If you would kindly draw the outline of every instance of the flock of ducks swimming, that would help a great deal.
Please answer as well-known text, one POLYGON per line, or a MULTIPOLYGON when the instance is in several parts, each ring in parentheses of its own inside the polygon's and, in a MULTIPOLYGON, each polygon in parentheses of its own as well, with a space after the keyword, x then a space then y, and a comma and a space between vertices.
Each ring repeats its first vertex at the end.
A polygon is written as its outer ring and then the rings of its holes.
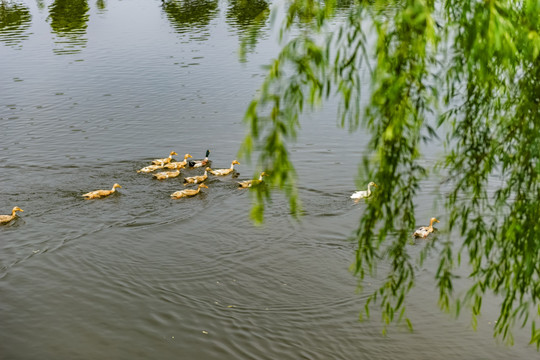
MULTIPOLYGON (((139 173, 149 173, 163 169, 175 169, 172 171, 164 171, 153 174, 153 177, 158 180, 162 180, 174 178, 180 175, 180 170, 188 167, 193 168, 206 167, 203 175, 187 177, 184 178, 184 186, 190 184, 198 184, 197 189, 187 189, 176 191, 169 196, 174 199, 178 199, 186 197, 191 197, 199 194, 202 188, 209 188, 203 181, 207 180, 209 173, 215 176, 225 176, 231 174, 234 170, 234 165, 241 164, 236 160, 232 161, 230 168, 220 169, 212 169, 207 166, 210 162, 208 158, 211 151, 207 150, 204 160, 187 160, 193 157, 188 153, 184 155, 183 161, 173 161, 173 156, 178 155, 175 151, 171 151, 168 157, 153 160, 151 164, 136 171, 139 173)), ((95 199, 106 197, 114 193, 117 188, 122 188, 116 182, 110 190, 97 190, 86 193, 82 195, 86 200, 95 199)), ((368 199, 372 194, 371 187, 378 187, 374 182, 370 182, 367 187, 367 190, 356 191, 349 197, 357 203, 362 199, 368 199)), ((433 223, 440 221, 433 217, 430 220, 430 225, 420 227, 413 233, 413 237, 420 238, 426 238, 430 233, 434 232, 433 223)), ((261 184, 266 173, 262 172, 258 179, 248 180, 237 182, 239 188, 249 188, 256 185, 261 184)), ((17 211, 25 212, 16 205, 12 210, 11 215, 0 215, 0 225, 6 224, 17 218, 17 211)))

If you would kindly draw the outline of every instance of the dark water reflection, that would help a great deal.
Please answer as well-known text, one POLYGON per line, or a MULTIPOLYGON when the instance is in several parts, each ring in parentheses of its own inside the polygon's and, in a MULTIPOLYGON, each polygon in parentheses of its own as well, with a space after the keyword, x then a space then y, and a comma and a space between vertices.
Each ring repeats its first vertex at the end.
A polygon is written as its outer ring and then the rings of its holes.
POLYGON ((162 7, 173 27, 180 33, 184 33, 191 34, 201 40, 207 38, 209 35, 209 24, 218 14, 218 0, 162 0, 162 7))
POLYGON ((6 45, 14 47, 20 46, 23 41, 27 39, 29 35, 28 30, 29 30, 32 17, 29 8, 22 4, 17 3, 0 1, 0 41, 6 45))
POLYGON ((52 50, 58 55, 79 53, 86 45, 88 40, 86 36, 86 31, 88 26, 89 12, 88 0, 55 0, 49 8, 50 23, 52 31, 56 34, 57 38, 55 41, 57 46, 52 50))
MULTIPOLYGON (((485 302, 478 332, 473 332, 466 319, 455 322, 438 311, 433 292, 433 277, 438 265, 428 261, 418 272, 418 284, 408 308, 416 330, 412 335, 400 328, 391 328, 389 337, 382 337, 377 313, 372 321, 359 323, 356 316, 365 304, 348 269, 353 260, 355 244, 347 241, 363 211, 362 204, 354 205, 349 198, 367 137, 360 131, 352 134, 336 127, 334 103, 302 119, 304 127, 290 153, 297 163, 305 215, 299 224, 290 219, 286 200, 277 193, 268 209, 265 226, 255 227, 248 218, 251 202, 249 193, 237 189, 236 181, 249 178, 259 170, 241 160, 237 177, 210 178, 202 196, 174 201, 168 195, 183 188, 182 177, 198 174, 199 170, 186 170, 178 178, 160 182, 135 171, 172 150, 201 158, 209 147, 213 166, 226 168, 235 157, 245 132, 242 119, 247 105, 263 80, 263 66, 277 53, 276 36, 268 28, 268 2, 248 2, 131 0, 79 1, 0 2, 6 11, 16 14, 0 27, 0 214, 7 213, 15 204, 26 210, 16 222, 0 227, 0 359, 185 359, 481 359, 534 358, 539 354, 526 346, 528 334, 516 333, 516 348, 499 347, 490 337, 497 301, 485 302), (87 191, 111 187, 116 181, 123 186, 112 198, 87 202, 80 196, 87 191), (238 62, 238 39, 256 33, 253 53, 245 63, 238 62)), ((437 188, 437 179, 428 180, 419 199, 418 219, 429 218, 433 210, 433 190, 437 188)), ((425 161, 433 163, 437 149, 432 151, 425 161)), ((420 244, 410 247, 412 253, 420 252, 420 244)))

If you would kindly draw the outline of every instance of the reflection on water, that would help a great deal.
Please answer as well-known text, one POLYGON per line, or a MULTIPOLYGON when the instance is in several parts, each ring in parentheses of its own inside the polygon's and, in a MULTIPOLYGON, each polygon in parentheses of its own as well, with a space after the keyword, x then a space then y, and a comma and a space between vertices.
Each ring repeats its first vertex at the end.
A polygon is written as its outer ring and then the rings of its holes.
POLYGON ((58 36, 55 42, 57 46, 53 51, 58 55, 79 53, 86 45, 87 41, 86 34, 87 24, 89 17, 88 13, 89 9, 87 0, 56 0, 49 8, 50 23, 52 31, 58 36))
POLYGON ((28 38, 28 31, 32 18, 28 7, 21 4, 9 2, 0 1, 0 41, 9 46, 16 47, 20 47, 22 42, 28 38))
POLYGON ((261 35, 262 28, 266 25, 268 17, 270 13, 268 1, 260 0, 229 0, 229 7, 226 18, 228 23, 238 29, 242 45, 244 46, 244 50, 253 51, 261 35))
POLYGON ((208 26, 211 20, 217 16, 218 10, 218 0, 165 0, 161 3, 163 9, 176 31, 180 33, 187 33, 195 35, 196 38, 202 40, 209 37, 209 33, 208 26))
POLYGON ((97 8, 99 13, 102 13, 106 10, 106 6, 107 4, 105 0, 96 0, 96 8, 97 8))

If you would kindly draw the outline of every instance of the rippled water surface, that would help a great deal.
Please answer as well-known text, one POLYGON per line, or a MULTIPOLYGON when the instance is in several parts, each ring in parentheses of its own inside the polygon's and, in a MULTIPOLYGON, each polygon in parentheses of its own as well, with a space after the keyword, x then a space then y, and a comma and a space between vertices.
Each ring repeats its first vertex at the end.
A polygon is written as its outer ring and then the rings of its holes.
MULTIPOLYGON (((0 213, 8 213, 15 204, 25 210, 17 220, 0 228, 0 359, 482 359, 535 358, 539 354, 527 345, 529 333, 516 332, 516 346, 507 349, 491 337, 498 301, 487 303, 477 332, 472 330, 466 317, 456 321, 438 311, 432 279, 437 265, 429 261, 418 272, 417 290, 409 298, 409 314, 416 330, 411 334, 398 325, 383 338, 377 313, 367 322, 358 322, 358 315, 365 302, 349 269, 356 248, 349 240, 363 209, 349 200, 366 140, 362 130, 352 134, 336 126, 334 103, 302 120, 304 129, 292 151, 300 178, 300 192, 305 213, 300 223, 290 219, 285 199, 276 193, 263 226, 254 226, 249 219, 251 199, 247 192, 237 189, 236 181, 251 178, 256 169, 242 160, 234 176, 210 177, 202 195, 173 201, 168 194, 183 188, 182 177, 201 173, 201 169, 187 170, 179 177, 161 182, 135 171, 172 151, 201 158, 209 148, 213 167, 224 168, 235 158, 244 135, 243 112, 264 78, 262 67, 278 50, 275 34, 269 30, 268 9, 274 7, 264 1, 44 0, 0 2, 0 213), (110 188, 115 182, 122 185, 117 194, 102 200, 85 201, 80 195, 91 190, 110 188), (254 33, 256 40, 243 62, 238 58, 240 42, 254 33)), ((418 219, 446 216, 432 204, 437 179, 431 180, 419 200, 418 219)), ((421 244, 411 245, 411 252, 420 251, 421 244)))

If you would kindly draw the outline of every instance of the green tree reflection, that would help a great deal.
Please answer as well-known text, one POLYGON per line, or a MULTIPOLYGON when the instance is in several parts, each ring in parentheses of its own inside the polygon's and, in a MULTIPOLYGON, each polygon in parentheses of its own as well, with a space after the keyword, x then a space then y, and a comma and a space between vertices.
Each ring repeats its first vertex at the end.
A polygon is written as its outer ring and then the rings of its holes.
POLYGON ((28 34, 27 30, 29 29, 32 17, 28 8, 22 4, 0 1, 0 41, 9 46, 20 47, 22 42, 28 38, 28 34))
POLYGON ((207 30, 209 22, 216 17, 218 9, 218 0, 162 0, 162 7, 172 25, 178 33, 185 33, 196 34, 199 38, 204 39, 208 38, 209 34, 207 30))
POLYGON ((101 13, 105 12, 107 3, 106 2, 105 0, 96 0, 96 8, 99 10, 97 11, 101 13))
POLYGON ((261 34, 261 30, 266 24, 270 13, 269 8, 269 4, 263 0, 229 0, 229 7, 226 18, 229 24, 238 29, 239 36, 242 44, 241 48, 242 52, 241 53, 242 59, 244 59, 245 53, 253 50, 261 34))
POLYGON ((57 54, 71 54, 80 52, 86 46, 87 40, 86 35, 87 23, 89 18, 88 14, 89 8, 87 0, 55 0, 49 8, 49 14, 51 29, 57 36, 56 43, 59 47, 53 50, 57 54))

